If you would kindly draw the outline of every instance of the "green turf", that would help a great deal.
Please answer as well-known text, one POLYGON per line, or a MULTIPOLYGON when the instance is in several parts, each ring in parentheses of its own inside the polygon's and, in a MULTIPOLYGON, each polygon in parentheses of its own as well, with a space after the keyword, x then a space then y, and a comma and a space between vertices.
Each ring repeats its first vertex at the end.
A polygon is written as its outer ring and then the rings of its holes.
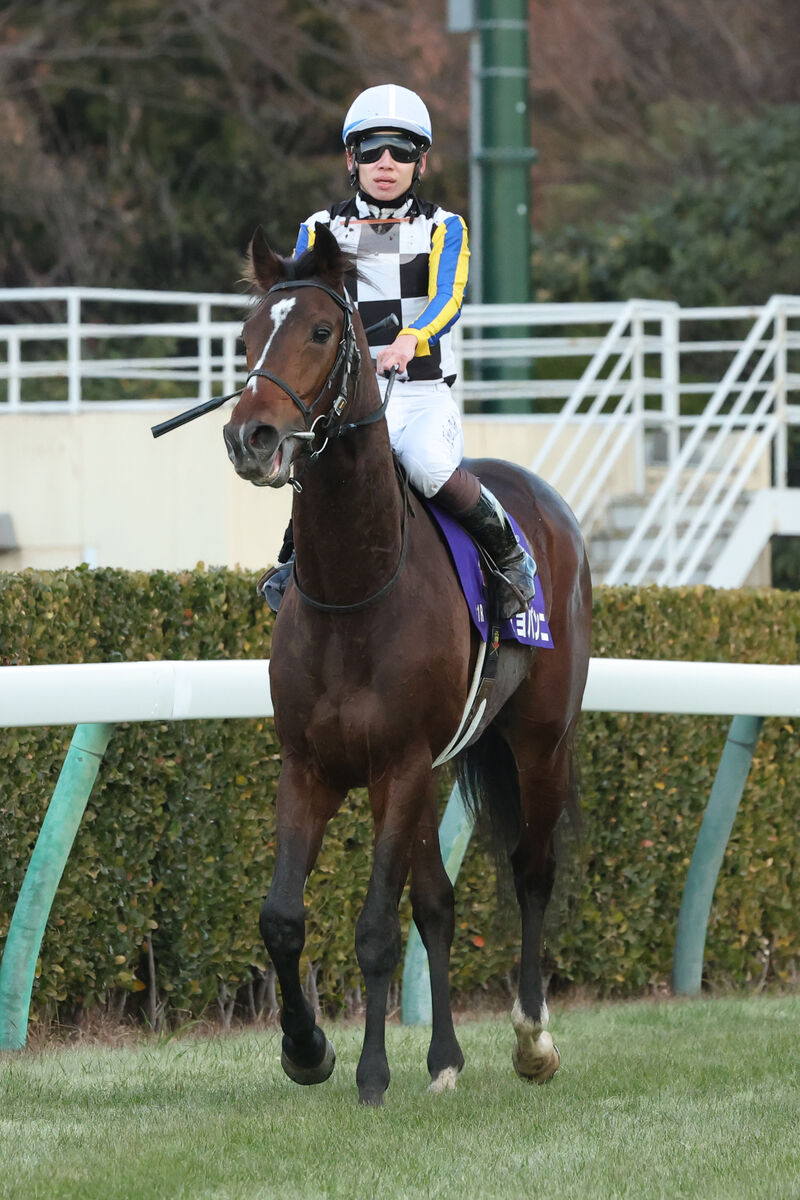
POLYGON ((550 1026, 563 1055, 563 1069, 545 1088, 517 1081, 510 1064, 512 1034, 507 1018, 462 1023, 458 1030, 468 1062, 455 1094, 426 1093, 426 1030, 391 1026, 387 1037, 393 1079, 382 1111, 359 1108, 354 1080, 362 1030, 354 1026, 328 1028, 339 1054, 336 1072, 327 1084, 303 1090, 285 1079, 279 1067, 279 1034, 275 1031, 201 1040, 177 1040, 118 1048, 87 1046, 0 1057, 0 1197, 4 1200, 74 1197, 81 1200, 294 1197, 535 1197, 692 1197, 800 1197, 800 997, 736 997, 709 1001, 629 1004, 556 1011, 550 1026))

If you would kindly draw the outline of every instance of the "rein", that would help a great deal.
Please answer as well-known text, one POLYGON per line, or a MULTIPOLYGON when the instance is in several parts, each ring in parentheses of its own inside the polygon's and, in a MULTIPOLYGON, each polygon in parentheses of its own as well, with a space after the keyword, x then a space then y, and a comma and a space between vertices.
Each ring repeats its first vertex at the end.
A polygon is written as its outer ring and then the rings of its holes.
MULTIPOLYGON (((292 435, 301 440, 311 440, 316 433, 315 426, 319 423, 327 441, 311 457, 318 457, 331 437, 340 437, 379 420, 385 415, 396 373, 394 367, 390 373, 385 396, 379 409, 356 422, 334 424, 334 417, 340 417, 348 402, 348 392, 351 379, 355 390, 361 370, 361 356, 357 346, 352 319, 353 305, 349 297, 341 295, 324 283, 312 280, 286 280, 273 285, 266 294, 301 287, 314 287, 327 293, 343 311, 344 319, 342 335, 334 362, 319 394, 311 405, 307 405, 286 381, 263 368, 257 368, 249 373, 242 388, 220 397, 216 397, 151 427, 152 436, 156 438, 220 407, 226 402, 239 396, 252 378, 261 376, 274 383, 284 391, 303 414, 308 432, 292 435), (342 378, 337 396, 328 414, 312 419, 314 410, 332 385, 336 372, 342 368, 342 378)), ((370 327, 365 331, 369 334, 387 323, 398 324, 396 316, 392 316, 370 327)))
MULTIPOLYGON (((313 287, 323 291, 334 300, 342 310, 344 317, 342 335, 334 362, 318 396, 310 405, 306 404, 285 380, 262 368, 257 368, 250 372, 244 386, 254 377, 263 377, 274 383, 284 391, 304 415, 308 432, 304 434, 294 433, 290 436, 303 440, 312 440, 318 429, 326 437, 323 445, 311 454, 311 461, 320 456, 331 438, 341 437, 376 422, 385 416, 396 373, 395 367, 391 370, 384 400, 378 409, 357 421, 345 423, 337 422, 349 402, 351 383, 353 396, 357 388, 361 367, 361 355, 358 349, 352 318, 353 305, 347 294, 342 296, 326 284, 310 280, 286 280, 273 285, 266 294, 281 290, 292 290, 299 287, 313 287), (328 412, 313 419, 313 412, 333 384, 336 374, 341 370, 342 374, 337 396, 328 412)), ((298 482, 294 478, 290 481, 297 492, 303 490, 298 482)))
POLYGON ((410 509, 410 502, 407 479, 395 458, 395 468, 403 499, 403 512, 401 528, 402 537, 401 550, 398 563, 392 576, 379 590, 364 600, 347 605, 329 604, 315 600, 304 591, 299 583, 295 558, 292 563, 293 582, 302 600, 317 611, 340 614, 355 613, 365 609, 389 594, 397 582, 405 564, 408 547, 408 520, 410 509))
MULTIPOLYGON (((326 285, 312 280, 283 281, 273 286, 268 293, 303 286, 316 287, 326 292, 343 311, 344 317, 342 336, 334 363, 320 393, 311 405, 307 406, 285 381, 264 369, 256 369, 247 377, 258 376, 265 377, 276 384, 289 396, 304 415, 309 431, 304 437, 313 438, 317 423, 325 435, 325 443, 311 455, 311 462, 321 454, 332 437, 340 437, 379 421, 385 415, 397 370, 392 368, 383 401, 379 408, 358 421, 334 424, 334 418, 340 418, 348 402, 351 381, 353 396, 357 388, 361 365, 361 356, 357 346, 352 319, 353 306, 348 296, 343 297, 326 285), (338 394, 328 413, 311 421, 313 411, 332 385, 336 374, 341 368, 342 374, 338 394)), ((408 494, 405 480, 395 460, 395 466, 403 495, 402 542, 398 563, 392 576, 378 591, 361 601, 349 605, 330 604, 316 600, 303 590, 298 579, 296 558, 292 565, 293 582, 303 602, 320 612, 341 614, 354 613, 364 610, 390 593, 397 581, 405 564, 408 546, 408 494)), ((303 490, 297 481, 291 480, 297 491, 303 490)))

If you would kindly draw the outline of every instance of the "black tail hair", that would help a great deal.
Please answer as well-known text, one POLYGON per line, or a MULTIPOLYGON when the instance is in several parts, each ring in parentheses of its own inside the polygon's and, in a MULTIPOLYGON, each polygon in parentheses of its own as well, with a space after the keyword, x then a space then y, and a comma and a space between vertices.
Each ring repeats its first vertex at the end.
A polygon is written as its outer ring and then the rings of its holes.
POLYGON ((498 866, 508 870, 508 856, 519 839, 521 814, 518 770, 513 754, 506 740, 493 726, 489 726, 477 741, 462 752, 457 761, 457 780, 466 809, 474 818, 478 831, 488 839, 489 845, 498 866))
MULTIPOLYGON (((510 869, 509 856, 516 845, 520 834, 521 808, 518 771, 515 758, 506 740, 494 726, 489 726, 479 739, 458 757, 456 765, 458 784, 465 807, 474 818, 477 831, 488 843, 500 875, 507 876, 510 869)), ((582 827, 579 797, 579 777, 574 747, 570 762, 569 782, 564 811, 556 829, 554 848, 558 861, 568 840, 576 849, 580 848, 582 827)))

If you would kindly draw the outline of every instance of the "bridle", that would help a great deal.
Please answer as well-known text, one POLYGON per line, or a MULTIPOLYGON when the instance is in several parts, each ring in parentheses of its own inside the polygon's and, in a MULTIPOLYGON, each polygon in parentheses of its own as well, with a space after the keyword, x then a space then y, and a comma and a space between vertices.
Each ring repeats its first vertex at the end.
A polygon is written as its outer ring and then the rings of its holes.
MULTIPOLYGON (((342 423, 341 417, 351 397, 356 392, 361 368, 361 355, 357 345, 353 321, 353 304, 347 293, 341 295, 329 286, 316 280, 284 280, 272 286, 266 294, 303 287, 312 287, 323 291, 334 300, 343 313, 342 333, 335 358, 327 377, 316 399, 309 406, 284 379, 263 368, 256 368, 249 373, 241 391, 252 378, 264 378, 277 385, 293 402, 303 415, 307 432, 290 434, 294 439, 312 441, 320 431, 326 436, 323 445, 310 456, 312 461, 322 453, 331 438, 344 436, 357 429, 380 420, 385 415, 396 372, 391 372, 383 402, 378 409, 358 421, 342 423), (336 397, 327 412, 314 417, 314 411, 333 386, 338 372, 341 376, 336 397)), ((290 481, 295 490, 302 491, 301 487, 294 477, 290 481)))
MULTIPOLYGON (((335 301, 343 313, 342 334, 333 364, 316 399, 308 406, 284 379, 263 368, 256 368, 248 374, 244 387, 253 378, 262 377, 277 385, 303 413, 307 429, 305 433, 295 432, 288 436, 310 441, 317 436, 317 427, 326 436, 322 446, 311 454, 311 463, 323 452, 331 438, 337 438, 378 421, 385 415, 396 373, 394 369, 390 373, 383 401, 379 408, 357 421, 342 423, 341 417, 351 397, 355 395, 361 368, 361 355, 358 349, 352 317, 354 305, 347 294, 341 295, 324 283, 310 280, 286 280, 273 285, 266 294, 301 287, 314 287, 323 291, 335 301), (314 410, 334 385, 338 371, 341 375, 336 397, 328 411, 314 417, 314 410)), ((406 480, 396 463, 403 496, 402 538, 399 560, 393 575, 379 590, 363 600, 349 605, 330 604, 315 600, 303 590, 299 582, 295 561, 292 566, 293 582, 302 600, 317 611, 342 614, 359 612, 386 596, 394 587, 404 567, 408 546, 408 519, 409 503, 406 480)), ((302 492, 302 485, 293 476, 290 481, 297 492, 302 492)))
MULTIPOLYGON (((327 285, 315 280, 284 280, 272 286, 267 293, 301 287, 314 287, 328 294, 342 310, 344 317, 342 335, 334 362, 319 394, 312 404, 307 405, 286 381, 263 368, 257 368, 250 372, 243 387, 222 396, 215 397, 151 427, 152 435, 157 438, 217 409, 227 402, 240 396, 252 377, 263 377, 279 386, 300 410, 304 416, 307 432, 296 432, 292 434, 296 439, 310 441, 316 436, 318 424, 327 437, 323 446, 312 454, 312 458, 317 458, 332 437, 339 437, 379 420, 385 415, 396 373, 394 369, 390 372, 383 403, 377 410, 356 422, 342 423, 339 419, 348 402, 350 392, 355 393, 361 367, 361 356, 357 346, 352 318, 353 306, 348 295, 341 295, 327 285), (341 368, 342 377, 336 399, 328 413, 313 417, 314 410, 328 391, 341 368)), ((392 321, 399 325, 395 316, 368 328, 367 334, 392 321)), ((301 490, 293 478, 292 483, 296 490, 301 490)))
POLYGON ((343 313, 343 328, 335 359, 317 398, 308 406, 287 382, 264 368, 255 368, 248 375, 243 390, 251 379, 258 377, 264 378, 274 383, 288 395, 304 416, 309 431, 320 418, 313 419, 314 410, 330 389, 337 374, 341 369, 342 375, 337 396, 330 409, 339 418, 348 401, 348 390, 352 379, 355 391, 361 369, 361 356, 357 346, 352 318, 353 306, 348 295, 342 296, 326 284, 311 279, 295 281, 285 280, 272 286, 266 294, 268 296, 277 291, 307 287, 313 287, 323 291, 334 300, 343 313))
MULTIPOLYGON (((236 391, 207 401, 152 427, 153 436, 158 437, 218 408, 226 402, 240 395, 251 379, 261 377, 275 384, 290 398, 303 415, 307 432, 295 431, 286 436, 311 443, 321 432, 325 439, 321 447, 310 454, 309 464, 320 456, 332 438, 338 438, 376 422, 385 416, 396 374, 395 367, 390 371, 383 401, 380 407, 359 420, 343 423, 341 418, 351 398, 356 393, 361 367, 361 355, 358 349, 353 321, 353 304, 347 294, 341 295, 326 284, 312 279, 284 280, 273 285, 265 294, 302 287, 313 287, 324 291, 343 312, 342 334, 333 364, 319 394, 311 404, 307 404, 286 381, 264 368, 256 368, 249 373, 244 385, 236 391), (335 383, 337 372, 342 372, 336 397, 328 411, 314 416, 314 411, 335 383)), ((401 554, 393 576, 380 590, 363 601, 349 605, 334 605, 316 601, 302 590, 293 567, 294 583, 302 600, 319 611, 333 613, 350 613, 360 611, 386 596, 394 587, 404 566, 408 545, 408 518, 410 507, 407 480, 395 460, 401 490, 403 506, 401 554)), ((289 481, 297 493, 304 489, 293 475, 289 481)), ((397 318, 388 318, 369 330, 375 329, 397 318)))

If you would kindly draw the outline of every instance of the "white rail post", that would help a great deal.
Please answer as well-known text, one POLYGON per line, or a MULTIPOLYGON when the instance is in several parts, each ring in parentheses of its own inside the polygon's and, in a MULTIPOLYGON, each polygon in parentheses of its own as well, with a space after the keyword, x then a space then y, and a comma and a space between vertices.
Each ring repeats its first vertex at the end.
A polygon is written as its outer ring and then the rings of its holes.
POLYGON ((21 342, 19 336, 11 330, 7 335, 8 355, 8 368, 7 401, 9 409, 19 409, 21 405, 21 342))
POLYGON ((226 332, 223 337, 223 369, 222 390, 225 395, 234 391, 236 374, 236 344, 237 338, 234 333, 226 332))
MULTIPOLYGON (((662 406, 665 422, 667 469, 669 473, 680 451, 680 311, 676 304, 662 318, 662 345, 661 362, 662 384, 662 406)), ((670 530, 665 549, 665 559, 672 579, 675 569, 676 539, 674 526, 670 520, 670 530)), ((670 514, 674 508, 670 499, 667 509, 670 514)))
POLYGON ((778 425, 775 442, 774 471, 774 486, 785 489, 788 485, 788 421, 787 398, 787 337, 788 327, 786 302, 782 300, 776 312, 774 323, 774 335, 777 345, 773 369, 776 386, 775 410, 778 420, 778 425))
POLYGON ((212 387, 211 340, 209 328, 211 316, 211 306, 209 301, 205 300, 198 303, 198 357, 199 379, 198 395, 201 403, 210 400, 212 395, 212 387))
POLYGON ((460 320, 452 329, 452 347, 455 361, 456 375, 451 394, 462 415, 464 411, 464 373, 465 364, 464 353, 464 336, 461 324, 460 320))
POLYGON ((645 376, 643 356, 644 326, 644 315, 637 305, 631 324, 631 333, 633 344, 633 352, 631 364, 631 378, 633 386, 633 414, 635 422, 635 440, 634 444, 635 466, 635 490, 638 495, 643 495, 646 487, 646 467, 644 381, 645 376))
POLYGON ((81 299, 80 292, 76 289, 70 291, 67 297, 67 353, 68 407, 70 411, 75 412, 79 411, 82 397, 81 358, 81 299))

